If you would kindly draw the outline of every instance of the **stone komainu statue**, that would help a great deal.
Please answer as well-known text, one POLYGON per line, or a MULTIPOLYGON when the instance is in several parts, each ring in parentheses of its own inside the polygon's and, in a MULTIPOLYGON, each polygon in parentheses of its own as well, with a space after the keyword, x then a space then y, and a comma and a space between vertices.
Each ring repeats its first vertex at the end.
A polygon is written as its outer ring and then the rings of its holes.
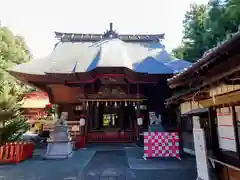
POLYGON ((158 117, 157 117, 155 112, 149 112, 150 125, 155 124, 159 124, 159 126, 162 122, 160 113, 158 117))
POLYGON ((160 113, 157 118, 157 116, 155 112, 149 112, 150 126, 149 124, 148 131, 151 132, 164 132, 164 127, 162 125, 162 121, 160 113))
POLYGON ((60 117, 54 124, 53 131, 51 131, 49 140, 48 141, 47 151, 44 157, 44 158, 49 159, 55 159, 68 158, 72 156, 72 145, 70 136, 69 136, 67 123, 68 113, 66 112, 62 112, 60 117))
POLYGON ((57 120, 54 125, 62 125, 66 126, 67 125, 67 121, 66 123, 68 116, 68 112, 62 112, 60 118, 58 119, 57 120))

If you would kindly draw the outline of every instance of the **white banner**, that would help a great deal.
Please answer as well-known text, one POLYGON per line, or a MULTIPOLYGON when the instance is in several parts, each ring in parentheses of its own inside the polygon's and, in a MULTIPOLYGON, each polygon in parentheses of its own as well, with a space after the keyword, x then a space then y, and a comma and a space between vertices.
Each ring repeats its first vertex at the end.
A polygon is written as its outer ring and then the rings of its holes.
POLYGON ((209 175, 207 159, 207 153, 205 139, 204 130, 202 129, 198 129, 194 128, 193 130, 194 140, 195 154, 196 158, 197 168, 198 179, 206 180, 210 180, 209 175))
POLYGON ((219 147, 224 150, 236 152, 237 151, 236 147, 236 143, 235 134, 233 123, 233 117, 231 109, 226 107, 224 108, 219 108, 217 111, 217 117, 218 125, 217 129, 218 131, 218 135, 219 147))

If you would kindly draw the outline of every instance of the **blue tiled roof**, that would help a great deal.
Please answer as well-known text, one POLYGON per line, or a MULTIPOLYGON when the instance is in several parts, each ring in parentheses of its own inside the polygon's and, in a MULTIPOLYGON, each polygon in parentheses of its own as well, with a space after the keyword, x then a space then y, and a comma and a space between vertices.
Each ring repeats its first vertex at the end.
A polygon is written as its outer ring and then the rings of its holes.
POLYGON ((171 68, 172 70, 173 68, 174 73, 178 73, 184 71, 184 69, 190 66, 192 64, 189 62, 184 60, 176 59, 177 60, 173 60, 169 62, 165 63, 165 65, 171 68))
POLYGON ((105 39, 95 43, 78 42, 74 43, 70 42, 59 42, 51 54, 45 58, 40 60, 34 60, 31 62, 19 65, 9 70, 29 74, 61 73, 66 73, 87 72, 92 70, 98 67, 125 67, 130 69, 136 72, 152 74, 170 74, 177 73, 183 71, 187 67, 192 64, 182 60, 174 60, 164 49, 163 45, 156 45, 149 47, 145 47, 139 43, 127 43, 116 38, 114 39, 105 39), (38 70, 36 72, 36 66, 38 70))
POLYGON ((165 65, 161 62, 152 57, 149 56, 141 61, 136 63, 134 63, 133 68, 134 66, 134 71, 142 73, 157 74, 173 74, 173 70, 169 67, 165 65))

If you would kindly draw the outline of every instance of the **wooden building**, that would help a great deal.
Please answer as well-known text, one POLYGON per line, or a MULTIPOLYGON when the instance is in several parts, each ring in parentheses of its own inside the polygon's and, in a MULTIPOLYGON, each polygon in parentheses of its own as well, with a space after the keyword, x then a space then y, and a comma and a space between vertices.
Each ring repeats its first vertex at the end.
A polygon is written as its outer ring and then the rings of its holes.
POLYGON ((139 130, 147 127, 149 123, 148 114, 149 111, 161 114, 165 126, 167 127, 174 123, 174 118, 170 118, 169 113, 164 105, 165 99, 171 96, 171 92, 167 84, 167 79, 172 77, 175 72, 178 72, 190 64, 181 60, 172 60, 161 43, 165 34, 145 35, 122 35, 117 33, 112 28, 112 24, 110 24, 110 29, 102 34, 95 34, 55 33, 59 41, 50 55, 45 58, 33 61, 29 63, 19 65, 9 70, 9 73, 24 82, 47 92, 51 103, 59 105, 59 112, 68 112, 68 121, 69 129, 73 138, 83 146, 87 143, 96 142, 135 142, 138 135, 139 130), (137 124, 137 119, 143 119, 143 123, 137 124))
POLYGON ((35 122, 37 120, 45 115, 46 115, 46 113, 45 108, 48 103, 49 105, 49 99, 47 93, 38 91, 39 92, 35 92, 25 93, 23 99, 20 103, 21 105, 21 109, 23 110, 23 114, 27 119, 30 124, 35 122))
MULTIPOLYGON (((240 108, 239 104, 240 100, 240 53, 239 49, 240 45, 240 31, 232 35, 226 40, 213 49, 204 54, 202 58, 183 72, 168 80, 169 86, 175 91, 173 96, 166 101, 169 107, 176 107, 178 114, 178 122, 184 130, 183 118, 179 115, 188 114, 188 121, 193 121, 188 124, 194 124, 194 121, 191 116, 199 117, 202 116, 205 118, 200 118, 200 126, 205 132, 205 138, 207 146, 207 154, 208 160, 215 163, 215 169, 219 179, 228 180, 235 180, 240 179, 240 108)), ((182 139, 182 145, 186 139, 182 139)))

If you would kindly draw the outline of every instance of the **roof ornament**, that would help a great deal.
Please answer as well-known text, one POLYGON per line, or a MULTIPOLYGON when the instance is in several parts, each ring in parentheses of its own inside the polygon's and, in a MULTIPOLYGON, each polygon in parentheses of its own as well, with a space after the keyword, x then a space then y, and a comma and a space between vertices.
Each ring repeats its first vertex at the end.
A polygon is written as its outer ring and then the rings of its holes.
POLYGON ((113 23, 110 23, 110 29, 105 32, 103 36, 103 38, 117 38, 118 37, 118 33, 117 35, 116 31, 113 30, 113 23))

